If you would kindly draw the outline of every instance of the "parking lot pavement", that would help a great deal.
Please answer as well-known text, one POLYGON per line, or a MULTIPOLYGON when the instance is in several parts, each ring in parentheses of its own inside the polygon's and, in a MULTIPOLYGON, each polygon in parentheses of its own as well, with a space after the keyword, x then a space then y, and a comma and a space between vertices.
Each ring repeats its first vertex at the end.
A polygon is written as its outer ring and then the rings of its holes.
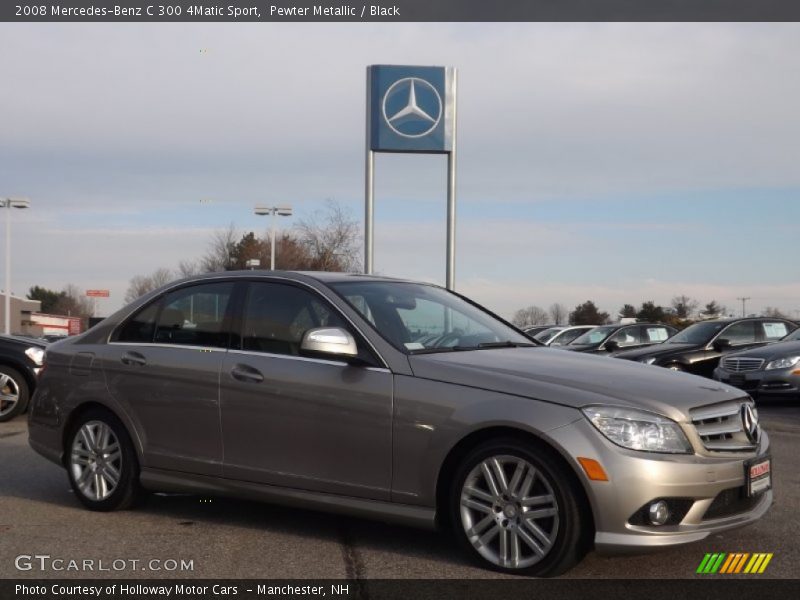
MULTIPOLYGON (((0 426, 0 578, 84 577, 317 578, 365 577, 370 578, 477 578, 504 577, 470 565, 443 534, 336 516, 236 500, 175 495, 152 495, 143 507, 122 513, 92 513, 81 508, 69 489, 65 472, 34 453, 27 445, 27 428, 23 417, 0 426), (122 571, 17 571, 15 556, 45 554, 55 558, 103 561, 106 567, 116 558, 127 561, 122 571), (193 571, 142 571, 143 565, 152 559, 193 561, 193 571), (141 561, 132 569, 131 560, 141 561)), ((605 557, 592 553, 567 577, 616 578, 651 577, 662 578, 691 577, 706 552, 774 552, 774 557, 763 577, 797 577, 800 549, 796 541, 800 532, 800 474, 795 466, 800 448, 800 405, 792 401, 759 403, 762 422, 771 435, 777 503, 763 520, 751 527, 722 534, 683 548, 643 556, 605 557)))

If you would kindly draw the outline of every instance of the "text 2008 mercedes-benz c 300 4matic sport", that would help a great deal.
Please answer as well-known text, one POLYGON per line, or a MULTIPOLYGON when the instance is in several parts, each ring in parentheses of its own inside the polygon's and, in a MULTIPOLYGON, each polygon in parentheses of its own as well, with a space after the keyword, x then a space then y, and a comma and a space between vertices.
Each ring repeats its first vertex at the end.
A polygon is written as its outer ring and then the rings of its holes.
POLYGON ((592 546, 601 551, 646 550, 697 541, 717 532, 753 523, 766 513, 772 502, 768 436, 759 427, 752 398, 724 384, 645 365, 540 347, 512 326, 468 299, 434 285, 362 275, 247 271, 211 274, 176 282, 146 295, 83 334, 50 346, 29 417, 30 443, 35 450, 65 468, 77 498, 91 510, 130 508, 145 491, 192 492, 245 497, 420 526, 448 528, 474 560, 499 571, 539 576, 554 576, 574 566, 592 546))

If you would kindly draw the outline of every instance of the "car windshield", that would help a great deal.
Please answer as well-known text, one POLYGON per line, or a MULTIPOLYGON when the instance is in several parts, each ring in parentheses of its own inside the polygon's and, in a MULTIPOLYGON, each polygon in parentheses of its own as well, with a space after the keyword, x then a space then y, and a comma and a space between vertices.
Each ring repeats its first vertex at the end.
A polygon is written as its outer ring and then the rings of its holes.
POLYGON ((375 281, 371 282, 344 282, 331 284, 332 288, 362 315, 374 327, 376 331, 394 346, 404 352, 419 353, 536 345, 531 340, 496 318, 452 293, 436 286, 402 282, 375 281))
POLYGON ((600 326, 590 330, 575 339, 570 345, 585 345, 602 343, 606 338, 619 327, 612 325, 610 326, 600 326))
POLYGON ((540 332, 533 336, 536 340, 545 343, 549 342, 554 337, 561 331, 563 330, 563 327, 551 327, 540 332))
POLYGON ((700 322, 692 325, 668 339, 665 343, 669 344, 680 343, 684 343, 700 345, 707 343, 729 323, 724 322, 700 322))
POLYGON ((788 335, 784 337, 781 341, 799 341, 800 339, 800 328, 799 328, 794 331, 788 335))

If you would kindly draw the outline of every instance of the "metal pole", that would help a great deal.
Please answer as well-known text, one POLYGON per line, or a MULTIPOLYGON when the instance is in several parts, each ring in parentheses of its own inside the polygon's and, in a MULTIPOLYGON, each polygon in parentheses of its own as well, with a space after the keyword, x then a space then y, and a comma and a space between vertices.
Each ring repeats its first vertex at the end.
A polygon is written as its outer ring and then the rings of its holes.
POLYGON ((364 254, 364 272, 370 275, 373 271, 373 256, 374 246, 373 231, 374 209, 374 153, 367 148, 366 157, 365 207, 365 235, 364 239, 365 243, 364 254))
POLYGON ((374 153, 371 149, 371 127, 370 114, 372 82, 372 71, 369 66, 367 70, 366 93, 366 125, 365 130, 366 134, 365 145, 365 212, 364 235, 364 273, 370 275, 373 271, 373 252, 374 248, 373 239, 374 204, 374 153))
POLYGON ((4 330, 6 335, 10 335, 10 297, 11 293, 10 288, 11 284, 10 279, 11 260, 10 255, 11 250, 10 235, 10 217, 11 199, 5 199, 6 217, 6 229, 5 274, 5 297, 4 310, 5 326, 4 330))
POLYGON ((457 71, 453 72, 453 103, 452 110, 453 122, 452 149, 448 156, 447 195, 447 212, 446 287, 450 290, 455 290, 455 244, 456 210, 456 119, 457 71))
POLYGON ((273 208, 272 213, 271 239, 271 270, 274 271, 275 269, 275 228, 276 214, 277 210, 273 208))

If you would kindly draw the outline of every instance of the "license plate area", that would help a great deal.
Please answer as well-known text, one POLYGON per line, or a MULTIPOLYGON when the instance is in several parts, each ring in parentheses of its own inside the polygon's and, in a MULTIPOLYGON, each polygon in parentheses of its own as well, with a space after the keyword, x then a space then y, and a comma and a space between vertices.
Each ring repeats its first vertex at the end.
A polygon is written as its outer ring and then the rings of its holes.
POLYGON ((748 497, 756 496, 772 488, 771 469, 771 456, 762 456, 744 463, 745 473, 745 489, 748 497))

